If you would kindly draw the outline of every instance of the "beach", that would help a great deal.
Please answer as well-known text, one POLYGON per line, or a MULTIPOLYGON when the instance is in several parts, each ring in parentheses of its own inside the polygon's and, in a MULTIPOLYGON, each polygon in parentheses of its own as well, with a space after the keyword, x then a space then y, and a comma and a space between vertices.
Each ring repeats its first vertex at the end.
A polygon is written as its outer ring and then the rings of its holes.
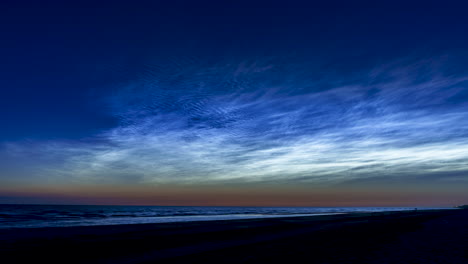
POLYGON ((3 263, 211 263, 405 263, 468 263, 468 210, 420 210, 416 211, 365 213, 354 213, 337 215, 219 221, 99 226, 59 227, 47 228, 21 228, 0 230, 0 252, 3 263))

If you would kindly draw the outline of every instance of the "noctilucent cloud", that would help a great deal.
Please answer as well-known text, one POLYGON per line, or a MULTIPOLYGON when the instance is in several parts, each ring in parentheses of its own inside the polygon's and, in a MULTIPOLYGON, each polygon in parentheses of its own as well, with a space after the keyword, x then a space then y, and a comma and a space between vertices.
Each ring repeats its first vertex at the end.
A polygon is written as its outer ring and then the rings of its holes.
MULTIPOLYGON (((317 5, 267 2, 222 4, 215 2, 194 3, 177 1, 171 4, 153 1, 138 4, 120 3, 110 6, 56 3, 27 5, 7 3, 1 15, 2 33, 5 39, 1 46, 2 65, 0 74, 2 130, 0 134, 0 202, 28 202, 79 203, 90 185, 95 187, 86 203, 123 203, 188 204, 192 192, 230 187, 231 196, 225 204, 235 204, 236 194, 253 187, 283 195, 296 190, 342 195, 331 203, 347 200, 346 193, 357 189, 372 204, 372 193, 384 191, 388 194, 386 204, 448 205, 465 201, 468 197, 463 190, 468 186, 468 38, 466 32, 468 21, 461 6, 427 2, 423 5, 361 3, 351 6, 344 4, 317 5), (129 192, 138 192, 139 188, 163 193, 172 200, 144 199, 134 201, 129 192), (107 191, 117 185, 122 199, 103 201, 99 190, 107 191)), ((319 194, 309 204, 321 205, 319 194)), ((308 204, 306 198, 300 198, 300 205, 308 204)), ((293 200, 280 204, 295 205, 293 200)), ((199 205, 210 203, 200 199, 199 205)))

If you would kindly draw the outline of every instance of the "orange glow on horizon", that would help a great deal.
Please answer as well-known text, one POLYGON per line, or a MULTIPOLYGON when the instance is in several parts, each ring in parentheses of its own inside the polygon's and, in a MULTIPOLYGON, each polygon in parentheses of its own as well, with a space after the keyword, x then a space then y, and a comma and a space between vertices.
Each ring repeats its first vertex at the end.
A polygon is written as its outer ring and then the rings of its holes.
POLYGON ((449 206, 462 203, 467 199, 468 195, 458 192, 452 192, 428 190, 417 191, 413 190, 366 189, 334 188, 307 188, 294 186, 261 188, 257 187, 245 187, 240 188, 213 186, 138 186, 131 187, 127 186, 85 186, 50 186, 22 188, 4 188, 0 189, 1 196, 14 198, 18 200, 33 201, 28 203, 84 204, 107 205, 155 205, 178 206, 449 206))

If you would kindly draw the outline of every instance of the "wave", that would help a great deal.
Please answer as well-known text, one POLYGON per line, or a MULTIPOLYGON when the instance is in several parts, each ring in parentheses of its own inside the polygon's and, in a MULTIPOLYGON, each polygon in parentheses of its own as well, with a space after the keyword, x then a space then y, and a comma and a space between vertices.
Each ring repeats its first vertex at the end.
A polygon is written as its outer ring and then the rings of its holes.
MULTIPOLYGON (((104 225, 136 224, 155 223, 222 220, 239 219, 306 216, 339 214, 357 212, 375 212, 392 211, 413 210, 416 208, 400 207, 189 207, 167 206, 84 206, 44 205, 0 205, 0 228, 26 228, 49 227, 104 225)), ((430 208, 433 209, 442 209, 440 208, 430 208)))

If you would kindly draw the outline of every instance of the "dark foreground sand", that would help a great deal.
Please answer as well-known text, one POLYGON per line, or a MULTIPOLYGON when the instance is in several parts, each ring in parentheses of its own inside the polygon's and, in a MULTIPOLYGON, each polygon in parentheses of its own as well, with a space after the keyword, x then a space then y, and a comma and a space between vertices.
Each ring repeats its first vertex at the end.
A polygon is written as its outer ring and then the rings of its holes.
POLYGON ((0 263, 247 263, 425 263, 468 263, 468 210, 440 210, 435 211, 400 212, 288 218, 179 223, 59 228, 0 230, 0 263))

